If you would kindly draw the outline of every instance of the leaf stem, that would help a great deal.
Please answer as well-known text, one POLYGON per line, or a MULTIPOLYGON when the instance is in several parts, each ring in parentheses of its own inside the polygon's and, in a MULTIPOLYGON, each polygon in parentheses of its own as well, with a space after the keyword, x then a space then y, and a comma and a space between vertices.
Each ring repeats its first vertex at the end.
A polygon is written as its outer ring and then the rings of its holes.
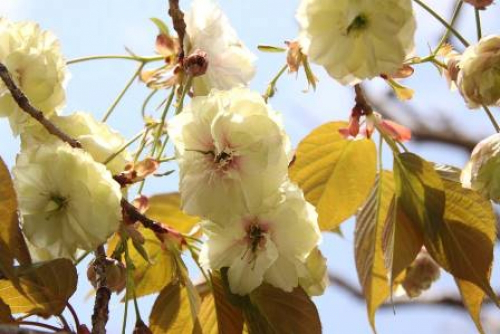
POLYGON ((136 70, 131 78, 129 79, 124 88, 119 94, 112 104, 108 109, 102 120, 102 122, 106 122, 119 103, 134 81, 139 75, 145 65, 145 63, 141 63, 136 70))
POLYGON ((417 4, 425 10, 437 20, 451 32, 466 48, 470 45, 468 41, 451 25, 438 14, 431 8, 420 0, 414 0, 417 4))
POLYGON ((72 306, 68 301, 66 305, 69 311, 72 316, 75 323, 76 328, 78 329, 80 326, 80 322, 78 316, 76 312, 72 306))
MULTIPOLYGON (((455 24, 455 23, 463 4, 463 0, 458 0, 452 16, 451 20, 449 24, 452 28, 455 24)), ((451 31, 448 27, 445 33, 442 37, 439 44, 438 45, 433 53, 435 56, 439 50, 448 39, 451 31)))
POLYGON ((33 321, 20 321, 15 323, 21 326, 30 326, 43 328, 51 330, 57 332, 59 332, 64 329, 58 327, 47 324, 42 323, 33 321))
POLYGON ((138 56, 126 55, 95 55, 93 56, 89 56, 72 59, 66 62, 67 65, 71 65, 88 61, 95 60, 115 59, 128 60, 139 62, 144 64, 165 59, 161 56, 142 57, 138 56))

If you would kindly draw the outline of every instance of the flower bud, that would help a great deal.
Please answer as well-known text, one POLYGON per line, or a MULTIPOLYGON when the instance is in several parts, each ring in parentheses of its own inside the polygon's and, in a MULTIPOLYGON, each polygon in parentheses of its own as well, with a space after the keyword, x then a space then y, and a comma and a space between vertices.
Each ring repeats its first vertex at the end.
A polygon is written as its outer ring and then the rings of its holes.
MULTIPOLYGON (((124 289, 126 284, 126 269, 123 263, 115 259, 111 258, 105 258, 105 266, 106 284, 109 289, 113 292, 117 292, 118 293, 124 289)), ((90 282, 94 288, 97 288, 96 274, 94 266, 95 260, 94 260, 88 265, 87 272, 87 277, 90 282)))
POLYGON ((495 134, 488 137, 477 144, 472 153, 470 160, 462 172, 461 179, 463 187, 472 189, 478 191, 484 196, 495 202, 500 202, 500 174, 498 173, 500 166, 500 134, 495 134))
POLYGON ((478 9, 482 10, 486 9, 486 7, 490 6, 493 2, 493 0, 464 0, 464 2, 468 3, 478 9))
POLYGON ((467 104, 471 108, 477 108, 482 105, 491 106, 495 106, 500 105, 500 73, 498 69, 500 66, 500 36, 495 35, 482 38, 476 45, 469 46, 465 51, 459 62, 460 72, 458 76, 458 87, 467 104))
POLYGON ((430 256, 425 248, 422 249, 413 262, 406 270, 406 276, 402 284, 403 287, 408 297, 413 298, 417 297, 424 291, 430 288, 433 282, 437 280, 440 276, 440 271, 439 267, 436 263, 430 256))
POLYGON ((204 75, 206 73, 209 64, 206 52, 200 50, 196 50, 190 55, 184 59, 184 68, 187 74, 193 77, 204 75))

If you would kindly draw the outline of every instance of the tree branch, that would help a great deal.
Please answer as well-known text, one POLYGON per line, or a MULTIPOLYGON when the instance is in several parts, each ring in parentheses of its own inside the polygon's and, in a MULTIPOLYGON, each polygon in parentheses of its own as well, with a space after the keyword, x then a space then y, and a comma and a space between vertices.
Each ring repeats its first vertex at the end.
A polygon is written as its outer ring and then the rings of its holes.
MULTIPOLYGON (((393 302, 387 302, 381 305, 380 308, 393 308, 393 306, 403 307, 428 305, 429 306, 444 306, 461 310, 467 311, 459 295, 451 294, 441 294, 437 295, 427 295, 419 297, 415 299, 411 299, 407 297, 398 297, 393 299, 393 302)), ((355 285, 344 278, 329 272, 329 280, 332 286, 339 287, 355 299, 364 302, 365 298, 361 290, 355 285)), ((492 303, 491 299, 485 299, 483 303, 492 303)))
POLYGON ((96 251, 96 258, 93 265, 96 275, 96 286, 97 288, 94 309, 92 317, 92 334, 105 334, 107 329, 105 329, 108 319, 108 312, 109 314, 108 306, 111 295, 111 290, 107 287, 106 276, 106 256, 104 246, 100 245, 96 251))
MULTIPOLYGON (((17 326, 11 325, 0 325, 0 333, 3 334, 45 334, 50 333, 45 331, 40 331, 32 329, 22 328, 17 326)), ((70 333, 66 331, 57 331, 55 332, 49 332, 52 333, 57 333, 61 334, 66 333, 70 333)))
POLYGON ((186 26, 184 19, 184 14, 180 8, 179 4, 179 0, 169 0, 169 10, 168 12, 172 19, 174 29, 177 33, 179 41, 180 49, 179 53, 178 58, 179 63, 183 64, 184 54, 184 42, 186 26))
POLYGON ((19 88, 15 83, 10 74, 8 70, 4 64, 0 62, 0 76, 3 81, 10 92, 13 98, 17 104, 21 109, 39 122, 49 133, 58 137, 63 141, 76 148, 81 148, 81 144, 76 140, 67 135, 51 122, 44 116, 43 112, 32 106, 26 96, 19 88))

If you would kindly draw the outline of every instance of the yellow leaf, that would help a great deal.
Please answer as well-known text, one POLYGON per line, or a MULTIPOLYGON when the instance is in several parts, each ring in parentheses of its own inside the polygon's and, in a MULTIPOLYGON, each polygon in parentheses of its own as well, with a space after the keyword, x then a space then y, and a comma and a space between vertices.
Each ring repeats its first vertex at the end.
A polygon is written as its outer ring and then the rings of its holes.
POLYGON ((485 333, 481 323, 480 315, 483 302, 485 294, 482 290, 473 284, 469 282, 464 280, 456 279, 455 281, 460 291, 465 308, 466 307, 480 334, 484 334, 485 333))
POLYGON ((44 317, 49 317, 53 315, 59 315, 64 309, 68 300, 76 290, 77 280, 77 274, 76 269, 70 260, 66 259, 57 259, 52 261, 25 266, 21 267, 18 271, 20 291, 9 281, 5 280, 0 280, 0 297, 10 308, 14 314, 20 313, 35 314, 44 317))
POLYGON ((155 195, 149 198, 149 207, 146 213, 147 216, 164 224, 169 226, 182 233, 189 233, 194 226, 201 220, 197 217, 189 216, 182 212, 180 208, 180 197, 179 193, 169 193, 167 194, 161 194, 155 195))
MULTIPOLYGON (((19 227, 18 213, 17 212, 18 207, 16 195, 13 185, 12 180, 7 167, 0 157, 0 240, 6 250, 2 250, 3 253, 8 252, 11 256, 15 258, 22 264, 27 264, 31 263, 30 256, 23 236, 19 227)), ((2 265, 6 265, 4 262, 2 265)))
POLYGON ((172 283, 163 289, 156 300, 153 306, 150 317, 150 329, 155 334, 162 334, 166 333, 173 334, 183 334, 200 333, 201 331, 200 325, 198 321, 193 319, 193 315, 189 298, 187 288, 179 284, 174 284, 172 283))
MULTIPOLYGON (((128 241, 128 247, 130 256, 135 268, 133 273, 136 297, 139 297, 159 292, 166 286, 172 282, 173 278, 177 276, 176 264, 174 256, 169 249, 165 248, 156 236, 151 230, 144 228, 139 229, 145 239, 144 248, 148 254, 149 262, 145 260, 141 254, 134 248, 131 240, 128 241)), ((132 294, 127 297, 132 299, 132 294)))
POLYGON ((219 334, 215 304, 213 295, 209 293, 209 295, 205 297, 201 305, 199 316, 199 320, 202 330, 203 334, 219 334))
POLYGON ((307 200, 316 206, 319 216, 319 225, 322 230, 332 230, 337 228, 343 221, 352 216, 365 200, 374 182, 376 173, 376 149, 374 143, 369 139, 355 140, 347 140, 339 133, 339 129, 347 127, 347 122, 331 122, 323 125, 311 132, 298 146, 295 160, 290 169, 290 178, 301 187, 307 200))
POLYGON ((477 192, 463 188, 460 183, 443 179, 446 196, 445 217, 445 223, 440 229, 436 231, 437 235, 426 238, 425 244, 431 255, 440 265, 457 279, 464 280, 474 284, 485 292, 493 301, 498 302, 496 295, 489 283, 490 272, 493 259, 493 250, 496 239, 496 221, 491 202, 485 199, 477 192))
POLYGON ((271 286, 267 284, 264 284, 250 294, 250 300, 252 305, 259 314, 261 319, 257 326, 262 326, 262 319, 265 319, 267 327, 263 328, 259 327, 256 331, 252 329, 253 324, 252 321, 248 321, 248 312, 244 313, 247 317, 247 323, 251 333, 275 333, 314 334, 318 334, 322 333, 321 324, 316 307, 307 295, 299 286, 289 293, 277 288, 271 286))
POLYGON ((375 313, 379 306, 384 303, 387 298, 390 294, 389 284, 387 280, 387 270, 385 266, 382 239, 385 222, 390 213, 391 203, 394 196, 394 181, 392 173, 384 170, 378 177, 376 182, 368 199, 361 211, 357 214, 355 234, 355 257, 358 276, 367 304, 367 309, 369 320, 373 330, 375 331, 375 313))

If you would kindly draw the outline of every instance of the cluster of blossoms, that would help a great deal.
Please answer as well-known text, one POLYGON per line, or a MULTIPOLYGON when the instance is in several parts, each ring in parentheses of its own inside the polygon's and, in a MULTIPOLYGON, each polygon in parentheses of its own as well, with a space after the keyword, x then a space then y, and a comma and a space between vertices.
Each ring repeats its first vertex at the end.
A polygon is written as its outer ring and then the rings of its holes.
POLYGON ((73 148, 48 133, 46 129, 33 120, 18 107, 4 84, 0 84, 0 116, 8 117, 13 133, 21 136, 21 151, 13 168, 14 184, 17 193, 22 227, 35 260, 45 260, 57 257, 74 258, 79 251, 88 251, 105 242, 110 235, 117 230, 121 219, 120 201, 122 197, 120 186, 113 179, 112 174, 123 170, 130 158, 126 152, 122 153, 107 165, 102 164, 112 153, 117 151, 125 142, 121 136, 86 113, 80 112, 65 116, 58 115, 65 102, 66 63, 61 54, 59 43, 52 33, 41 30, 37 24, 26 22, 13 23, 0 18, 0 60, 13 75, 13 79, 35 107, 44 112, 44 116, 69 135, 79 141, 84 149, 73 148))
POLYGON ((411 0, 375 0, 371 1, 355 0, 302 0, 297 16, 301 29, 299 40, 303 50, 307 54, 311 61, 323 66, 332 77, 345 85, 358 83, 365 79, 370 79, 384 74, 389 75, 395 73, 400 69, 408 55, 413 51, 416 25, 411 0))
POLYGON ((290 159, 290 147, 289 140, 282 127, 279 115, 267 105, 260 95, 243 87, 253 75, 252 56, 237 38, 227 19, 212 1, 196 0, 193 6, 193 11, 187 15, 188 48, 195 48, 207 53, 209 63, 206 75, 199 78, 205 88, 212 88, 208 95, 195 87, 195 96, 187 107, 168 123, 168 132, 174 143, 180 171, 180 190, 183 210, 190 215, 196 215, 204 218, 203 227, 208 238, 200 255, 200 261, 205 268, 214 270, 228 268, 228 278, 231 292, 242 295, 248 294, 264 282, 289 292, 300 284, 309 294, 321 294, 325 287, 326 262, 317 248, 321 238, 314 207, 305 200, 302 191, 288 179, 287 172, 290 159))

